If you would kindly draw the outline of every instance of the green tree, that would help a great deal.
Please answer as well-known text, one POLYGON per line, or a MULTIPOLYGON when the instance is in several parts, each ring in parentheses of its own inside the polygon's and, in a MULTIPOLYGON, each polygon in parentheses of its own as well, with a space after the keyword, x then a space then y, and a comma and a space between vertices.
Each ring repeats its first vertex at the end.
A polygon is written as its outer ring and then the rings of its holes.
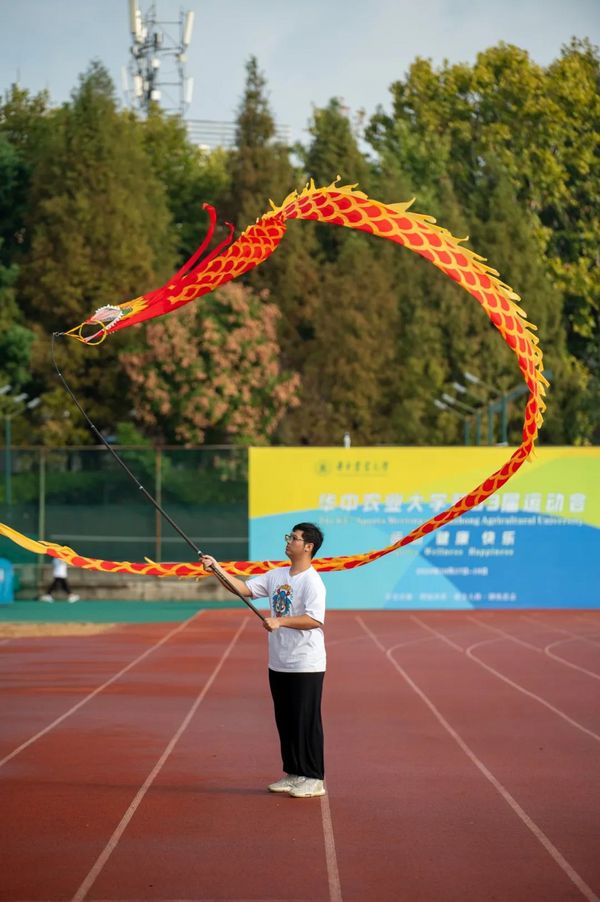
POLYGON ((153 106, 143 124, 144 143, 152 163, 154 171, 162 183, 169 207, 179 261, 189 258, 201 242, 206 219, 201 205, 206 202, 216 207, 219 214, 223 212, 230 189, 229 154, 220 147, 210 151, 196 146, 190 141, 185 124, 181 119, 166 114, 157 107, 153 106))
MULTIPOLYGON (((291 162, 288 148, 277 141, 275 122, 268 103, 266 80, 260 71, 256 59, 252 57, 246 67, 246 83, 237 116, 236 147, 229 158, 230 176, 230 196, 227 209, 228 217, 243 229, 267 210, 269 197, 278 205, 303 179, 291 162)), ((263 265, 252 271, 244 280, 259 294, 267 290, 270 302, 281 311, 277 321, 280 360, 283 369, 298 374, 303 370, 303 346, 314 330, 313 316, 319 284, 317 254, 314 232, 309 225, 302 223, 289 223, 287 232, 275 254, 263 265)), ((280 438, 290 442, 296 441, 295 430, 287 428, 287 415, 273 439, 280 438)))
POLYGON ((258 65, 256 58, 251 56, 246 66, 246 79, 244 93, 238 109, 236 124, 236 146, 230 157, 230 193, 227 215, 241 230, 251 223, 267 209, 267 202, 270 197, 278 202, 286 196, 296 181, 295 174, 290 162, 288 148, 276 139, 276 125, 270 109, 266 92, 266 80, 258 65))
POLYGON ((314 334, 302 346, 302 405, 288 415, 286 428, 296 442, 307 444, 341 444, 344 433, 349 431, 355 444, 371 444, 388 440, 392 432, 382 413, 383 402, 388 392, 393 363, 396 326, 396 302, 394 288, 386 268, 368 236, 350 233, 335 262, 322 262, 320 277, 320 303, 314 313, 314 334))
MULTIPOLYGON (((358 136, 339 98, 332 98, 326 107, 314 109, 312 121, 309 126, 310 143, 301 155, 307 179, 312 178, 318 187, 330 184, 338 176, 343 184, 358 184, 362 191, 369 193, 372 183, 370 167, 358 144, 358 136)), ((349 240, 349 232, 344 229, 335 229, 325 224, 316 228, 318 242, 325 259, 334 260, 340 253, 345 241, 349 240)))
MULTIPOLYGON (((38 337, 32 359, 34 374, 45 392, 45 408, 49 418, 43 437, 46 442, 85 441, 92 438, 78 416, 66 421, 61 416, 65 406, 64 392, 56 382, 48 360, 48 333, 78 324, 99 306, 137 296, 159 285, 171 272, 175 262, 169 229, 170 221, 163 187, 154 172, 144 145, 142 127, 131 114, 117 112, 111 80, 100 64, 94 64, 82 78, 71 102, 51 114, 42 140, 28 198, 31 245, 20 274, 19 299, 30 321, 34 323, 38 337)), ((59 350, 61 367, 95 421, 111 431, 118 420, 125 418, 131 404, 128 382, 117 360, 122 349, 139 339, 127 331, 97 348, 70 345, 68 354, 59 350)))
POLYGON ((16 280, 18 271, 16 266, 6 267, 0 264, 0 381, 1 385, 10 384, 13 388, 22 389, 30 380, 30 364, 31 348, 34 338, 34 333, 24 326, 14 296, 14 284, 16 280))
MULTIPOLYGON (((379 158, 383 172, 395 168, 408 176, 420 197, 434 202, 431 211, 452 228, 443 210, 436 211, 436 188, 447 178, 475 235, 483 194, 489 187, 490 167, 503 172, 513 188, 520 221, 527 220, 529 264, 535 256, 537 269, 547 269, 552 285, 561 297, 561 317, 567 333, 561 352, 565 370, 573 376, 580 390, 569 409, 564 408, 564 425, 553 424, 554 433, 579 441, 589 439, 595 427, 592 411, 600 409, 595 396, 600 355, 597 348, 599 295, 594 250, 600 237, 597 149, 600 105, 598 90, 600 63, 597 49, 585 41, 574 41, 562 51, 560 59, 545 69, 533 63, 524 50, 503 43, 478 55, 474 66, 445 64, 436 71, 428 60, 416 59, 405 79, 392 85, 392 114, 379 111, 370 124, 367 135, 379 158), (566 416, 576 428, 567 428, 566 416)), ((528 308, 528 294, 515 279, 514 284, 528 308)), ((561 347, 558 325, 556 335, 549 336, 550 344, 561 347)), ((498 266, 487 246, 476 247, 498 266)), ((511 258, 521 253, 513 236, 511 258)), ((492 223, 493 213, 485 221, 492 223)))
POLYGON ((18 149, 9 141, 5 129, 7 119, 0 110, 0 384, 9 384, 15 389, 20 390, 30 382, 30 353, 34 336, 32 331, 25 326, 23 317, 17 303, 15 288, 19 270, 14 260, 20 255, 20 248, 23 232, 24 197, 28 178, 28 170, 18 149))
POLYGON ((13 84, 0 105, 0 237, 5 242, 0 253, 4 262, 17 263, 29 246, 29 235, 26 222, 31 178, 40 156, 49 122, 48 95, 44 92, 32 96, 25 90, 13 84))
MULTIPOLYGON (((473 237, 475 246, 484 247, 504 281, 516 287, 524 299, 529 321, 536 325, 543 339, 544 365, 551 377, 549 404, 541 440, 551 444, 570 443, 576 440, 582 427, 576 398, 585 390, 588 378, 584 369, 567 352, 566 330, 562 313, 564 298, 559 286, 555 283, 540 251, 535 217, 518 202, 512 181, 503 169, 491 162, 478 190, 479 213, 473 237)), ((479 367, 481 378, 498 386, 499 390, 508 390, 521 381, 521 376, 515 366, 515 356, 503 343, 499 354, 496 330, 490 329, 481 348, 481 363, 479 367)), ((519 439, 522 422, 522 409, 527 398, 522 398, 512 413, 510 440, 515 444, 519 439)))

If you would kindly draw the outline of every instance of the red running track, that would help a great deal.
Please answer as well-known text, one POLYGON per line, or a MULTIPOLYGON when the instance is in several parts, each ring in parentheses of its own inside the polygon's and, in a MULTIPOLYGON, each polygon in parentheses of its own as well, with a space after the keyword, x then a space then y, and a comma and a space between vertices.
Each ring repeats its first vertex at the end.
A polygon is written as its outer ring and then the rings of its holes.
POLYGON ((126 626, 100 636, 11 640, 0 647, 3 724, 0 739, 2 817, 0 895, 2 902, 56 902, 85 899, 108 902, 243 900, 262 902, 363 902, 367 900, 556 902, 600 899, 600 612, 332 612, 327 621, 329 667, 324 690, 328 797, 301 801, 265 792, 265 785, 279 775, 279 760, 266 677, 264 631, 250 612, 204 610, 185 623, 126 626))

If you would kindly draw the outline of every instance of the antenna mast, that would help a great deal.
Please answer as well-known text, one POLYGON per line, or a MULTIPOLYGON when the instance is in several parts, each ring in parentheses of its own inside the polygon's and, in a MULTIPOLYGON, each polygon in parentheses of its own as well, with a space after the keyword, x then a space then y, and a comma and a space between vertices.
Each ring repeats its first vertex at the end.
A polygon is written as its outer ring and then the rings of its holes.
POLYGON ((160 103, 165 110, 170 110, 184 116, 192 100, 193 78, 185 75, 186 54, 191 41, 194 19, 194 11, 181 12, 178 21, 159 21, 157 17, 156 4, 152 3, 145 14, 141 11, 137 0, 128 0, 131 38, 131 56, 127 73, 123 71, 123 88, 130 106, 147 113, 152 103, 160 103), (131 85, 127 76, 131 76, 131 85))

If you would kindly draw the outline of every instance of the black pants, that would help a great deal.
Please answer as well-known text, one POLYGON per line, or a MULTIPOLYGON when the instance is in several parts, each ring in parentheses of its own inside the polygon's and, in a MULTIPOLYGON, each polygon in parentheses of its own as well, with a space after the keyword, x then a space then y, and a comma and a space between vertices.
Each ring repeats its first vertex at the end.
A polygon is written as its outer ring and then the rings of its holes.
POLYGON ((274 704, 275 718, 280 740, 283 769, 285 773, 320 779, 324 779, 324 740, 321 713, 321 703, 324 672, 279 672, 269 669, 269 683, 274 704))
POLYGON ((47 593, 51 595, 55 591, 62 591, 66 594, 70 596, 71 592, 67 579, 62 577, 54 577, 53 581, 49 588, 48 587, 47 593))

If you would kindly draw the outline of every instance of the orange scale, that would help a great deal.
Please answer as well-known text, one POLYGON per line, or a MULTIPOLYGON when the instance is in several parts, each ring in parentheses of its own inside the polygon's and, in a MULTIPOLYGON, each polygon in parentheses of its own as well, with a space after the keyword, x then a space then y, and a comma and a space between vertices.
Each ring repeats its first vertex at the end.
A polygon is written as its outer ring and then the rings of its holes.
POLYGON ((452 261, 452 256, 446 251, 438 251, 438 259, 443 263, 449 265, 452 261))
MULTIPOLYGON (((476 282, 476 278, 473 272, 468 270, 463 273, 463 277, 468 286, 474 285, 476 282)), ((458 256, 457 261, 458 263, 458 256)))
POLYGON ((411 246, 416 247, 421 246, 424 242, 423 237, 419 234, 414 232, 410 232, 406 237, 408 242, 411 246))

